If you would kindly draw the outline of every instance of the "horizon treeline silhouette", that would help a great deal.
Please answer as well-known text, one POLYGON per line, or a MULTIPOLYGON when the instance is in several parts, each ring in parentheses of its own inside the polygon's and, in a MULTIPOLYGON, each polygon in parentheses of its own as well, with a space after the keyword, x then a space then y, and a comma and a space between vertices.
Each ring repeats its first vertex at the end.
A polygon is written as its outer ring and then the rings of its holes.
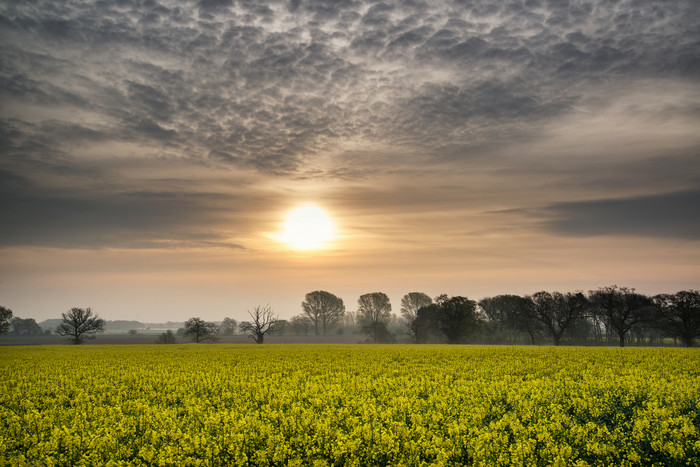
MULTIPOLYGON (((673 339, 673 343, 691 347, 700 335, 700 291, 684 290, 673 294, 643 295, 630 288, 612 285, 587 292, 552 292, 542 291, 529 295, 502 294, 475 301, 463 296, 439 295, 433 299, 421 292, 410 292, 402 297, 399 315, 392 312, 392 305, 387 295, 381 292, 367 293, 358 298, 356 311, 347 311, 342 299, 332 293, 320 290, 307 293, 301 305, 302 312, 286 320, 277 318, 270 304, 253 310, 265 310, 265 320, 239 321, 227 317, 221 322, 207 322, 198 317, 189 319, 174 335, 170 329, 159 337, 159 343, 176 343, 174 336, 188 338, 194 342, 214 342, 221 336, 232 336, 238 332, 249 336, 257 343, 263 343, 264 334, 305 336, 348 335, 364 336, 366 343, 471 344, 636 345, 668 345, 667 339, 673 339), (199 324, 194 331, 191 324, 195 322, 199 324), (201 329, 206 329, 204 339, 201 329)), ((3 305, 0 309, 0 333, 16 336, 34 336, 66 333, 65 312, 63 321, 55 330, 41 328, 34 319, 13 317, 13 311, 3 305)), ((101 320, 100 333, 110 321, 101 320)), ((136 329, 130 329, 128 334, 137 335, 136 329)))

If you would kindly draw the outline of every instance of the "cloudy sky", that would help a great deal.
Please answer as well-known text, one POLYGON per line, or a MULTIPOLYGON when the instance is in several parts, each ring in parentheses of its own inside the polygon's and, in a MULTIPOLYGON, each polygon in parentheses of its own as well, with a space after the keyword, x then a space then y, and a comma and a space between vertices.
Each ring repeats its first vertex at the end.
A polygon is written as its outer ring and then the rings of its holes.
POLYGON ((98 1, 10 0, 0 2, 0 302, 22 317, 52 318, 71 307, 91 307, 104 318, 148 321, 245 317, 246 308, 268 303, 284 318, 298 313, 305 293, 321 289, 338 294, 352 311, 360 294, 376 291, 388 293, 398 313, 401 295, 413 291, 480 298, 501 293, 588 290, 615 284, 651 294, 700 287, 700 2, 637 0, 453 0, 374 1, 108 0, 98 1), (324 209, 335 224, 336 236, 321 250, 296 251, 277 239, 287 211, 307 203, 324 209))

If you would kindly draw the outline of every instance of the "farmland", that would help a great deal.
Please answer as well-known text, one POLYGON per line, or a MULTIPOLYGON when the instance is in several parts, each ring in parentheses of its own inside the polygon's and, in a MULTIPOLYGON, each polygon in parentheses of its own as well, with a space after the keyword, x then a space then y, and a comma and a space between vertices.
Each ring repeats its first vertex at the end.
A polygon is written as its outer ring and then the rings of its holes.
POLYGON ((10 465, 543 465, 700 465, 700 352, 694 349, 537 347, 298 345, 188 345, 76 346, 0 347, 0 458, 10 465))

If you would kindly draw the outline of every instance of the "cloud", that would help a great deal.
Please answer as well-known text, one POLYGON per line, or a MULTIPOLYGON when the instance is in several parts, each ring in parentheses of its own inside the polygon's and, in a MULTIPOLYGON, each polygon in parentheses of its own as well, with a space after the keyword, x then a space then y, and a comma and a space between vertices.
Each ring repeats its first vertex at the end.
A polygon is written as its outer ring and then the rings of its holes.
POLYGON ((45 246, 65 248, 101 248, 105 247, 146 248, 186 246, 190 247, 213 246, 232 248, 244 248, 233 240, 237 226, 230 223, 222 227, 222 220, 228 217, 226 212, 238 204, 235 197, 212 193, 188 191, 184 192, 126 191, 115 192, 85 188, 75 188, 70 191, 40 187, 27 178, 9 171, 0 171, 0 208, 3 213, 4 226, 0 235, 0 246, 45 246))
POLYGON ((662 194, 616 199, 608 199, 561 203, 555 203, 537 211, 537 216, 542 216, 542 224, 545 229, 558 235, 576 236, 581 237, 605 235, 618 235, 642 237, 665 237, 695 240, 700 239, 700 190, 689 190, 662 194))
MULTIPOLYGON (((70 229, 89 231, 86 219, 93 215, 110 232, 156 229, 149 218, 186 232, 167 199, 150 200, 141 214, 134 197, 124 194, 143 182, 151 192, 169 192, 157 176, 138 172, 143 161, 159 161, 164 172, 174 163, 187 164, 199 183, 230 174, 274 179, 355 181, 402 170, 414 174, 437 167, 449 174, 470 169, 493 177, 511 167, 527 174, 540 163, 553 174, 553 166, 569 175, 567 181, 589 191, 605 174, 602 169, 592 169, 577 180, 580 148, 567 143, 593 140, 573 125, 563 128, 557 124, 583 112, 595 116, 616 96, 600 92, 614 82, 621 89, 641 80, 652 90, 671 82, 688 82, 682 93, 670 88, 650 93, 682 95, 689 104, 664 106, 665 112, 690 127, 700 123, 698 80, 700 76, 700 6, 692 0, 660 6, 650 0, 597 1, 581 4, 533 0, 495 3, 489 0, 421 2, 317 1, 252 1, 198 0, 185 7, 166 1, 101 1, 62 4, 43 0, 35 2, 3 2, 0 7, 3 41, 0 51, 0 95, 4 102, 0 118, 0 168, 46 190, 29 199, 26 191, 6 192, 12 202, 23 203, 34 215, 23 217, 10 205, 16 221, 35 242, 48 221, 69 243, 70 229), (541 140, 551 137, 560 144, 541 154, 541 140), (88 180, 103 183, 101 190, 82 192, 88 180)), ((645 107, 637 97, 614 121, 657 118, 660 109, 645 107)), ((695 160, 688 156, 668 158, 668 174, 694 172, 695 160)), ((185 205, 198 224, 213 221, 203 214, 214 201, 203 198, 185 205)), ((627 184, 653 176, 651 168, 625 180, 627 184)), ((694 147, 691 136, 673 134, 681 146, 694 147)), ((651 158, 623 148, 626 160, 651 158)), ((16 242, 21 232, 19 226, 7 239, 16 242)), ((596 128, 615 127, 599 118, 596 128)), ((599 152, 611 154, 608 139, 599 152)), ((661 134, 668 129, 653 121, 661 134)))

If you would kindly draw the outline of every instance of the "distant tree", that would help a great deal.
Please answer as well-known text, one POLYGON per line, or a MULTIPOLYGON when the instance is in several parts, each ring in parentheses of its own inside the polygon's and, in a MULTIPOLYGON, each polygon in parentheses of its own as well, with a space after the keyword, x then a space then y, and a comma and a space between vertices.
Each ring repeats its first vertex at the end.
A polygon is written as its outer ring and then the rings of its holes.
POLYGON ((327 331, 338 323, 345 313, 345 307, 342 299, 331 293, 324 291, 315 291, 306 294, 305 299, 301 305, 304 312, 314 325, 315 335, 321 334, 325 335, 327 331))
POLYGON ((226 317, 222 322, 221 327, 222 334, 228 336, 235 334, 235 331, 238 325, 237 320, 226 317))
POLYGON ((160 334, 156 342, 156 343, 161 344, 175 344, 176 342, 176 337, 172 330, 167 330, 167 331, 160 334))
POLYGON ((191 341, 196 343, 209 342, 215 342, 218 338, 218 331, 217 327, 214 323, 205 321, 198 317, 193 317, 185 322, 183 335, 190 338, 191 341))
POLYGON ((270 331, 268 332, 272 335, 285 335, 289 329, 290 328, 289 323, 287 320, 277 320, 270 331))
POLYGON ((432 304, 421 308, 417 311, 417 315, 412 325, 415 331, 416 342, 422 344, 434 342, 443 342, 445 337, 444 337, 440 323, 440 311, 437 304, 432 304))
POLYGON ((361 295, 358 300, 358 311, 362 333, 367 335, 376 343, 389 340, 391 335, 388 331, 387 326, 391 319, 391 304, 389 298, 385 293, 378 292, 361 295))
POLYGON ((539 327, 531 311, 532 304, 527 298, 516 295, 499 295, 485 298, 478 302, 479 307, 484 313, 490 322, 492 322, 497 331, 501 332, 508 340, 513 340, 512 333, 519 333, 523 332, 528 334, 533 345, 535 342, 535 336, 539 327))
POLYGON ((662 331, 667 335, 671 337, 680 339, 686 347, 693 347, 695 338, 700 337, 700 292, 693 290, 680 291, 675 294, 661 294, 653 297, 654 307, 653 319, 651 321, 651 325, 662 331))
POLYGON ((439 310, 439 325, 443 333, 447 338, 447 342, 451 344, 463 343, 465 339, 476 332, 480 322, 476 309, 476 302, 465 297, 459 296, 449 297, 443 294, 435 298, 435 302, 439 310))
POLYGON ((128 335, 130 336, 134 336, 138 335, 138 331, 135 329, 131 329, 128 331, 128 335))
POLYGON ((291 318, 289 322, 289 326, 292 332, 297 335, 307 335, 314 327, 313 322, 305 315, 296 315, 291 318))
POLYGON ((431 305, 433 302, 429 296, 421 292, 410 292, 403 297, 401 301, 401 313, 403 321, 409 332, 417 342, 418 341, 416 325, 415 327, 418 310, 424 307, 431 305))
POLYGON ((551 293, 544 291, 540 291, 529 297, 532 302, 535 317, 542 323, 552 338, 555 346, 560 344, 562 336, 569 327, 577 320, 583 318, 588 305, 586 297, 580 292, 563 294, 558 292, 551 293))
POLYGON ((648 297, 634 292, 634 288, 619 287, 615 285, 589 292, 589 299, 593 307, 594 312, 603 318, 604 324, 618 335, 620 348, 625 345, 625 337, 632 327, 644 320, 646 312, 653 304, 652 300, 648 297))
POLYGON ((42 328, 38 325, 34 319, 30 318, 23 319, 18 317, 14 317, 11 322, 11 329, 10 334, 17 336, 37 336, 42 334, 42 328))
POLYGON ((251 318, 251 322, 245 321, 239 324, 239 328, 258 344, 263 344, 265 335, 271 331, 278 320, 278 316, 273 311, 269 304, 263 307, 261 306, 257 306, 251 311, 247 311, 251 318))
POLYGON ((10 328, 10 323, 12 319, 13 314, 12 310, 4 306, 0 306, 0 334, 4 334, 8 332, 10 328))
POLYGON ((70 337, 73 343, 77 345, 83 343, 85 339, 90 339, 94 338, 96 333, 104 332, 105 321, 97 315, 93 315, 92 311, 89 307, 84 309, 78 308, 72 308, 67 312, 62 314, 63 321, 56 329, 57 334, 70 337))
POLYGON ((434 340, 442 340, 452 344, 464 343, 468 337, 475 333, 481 324, 481 320, 477 313, 476 302, 461 296, 450 297, 444 294, 435 298, 434 303, 418 310, 415 326, 416 326, 418 342, 425 343, 434 340))

